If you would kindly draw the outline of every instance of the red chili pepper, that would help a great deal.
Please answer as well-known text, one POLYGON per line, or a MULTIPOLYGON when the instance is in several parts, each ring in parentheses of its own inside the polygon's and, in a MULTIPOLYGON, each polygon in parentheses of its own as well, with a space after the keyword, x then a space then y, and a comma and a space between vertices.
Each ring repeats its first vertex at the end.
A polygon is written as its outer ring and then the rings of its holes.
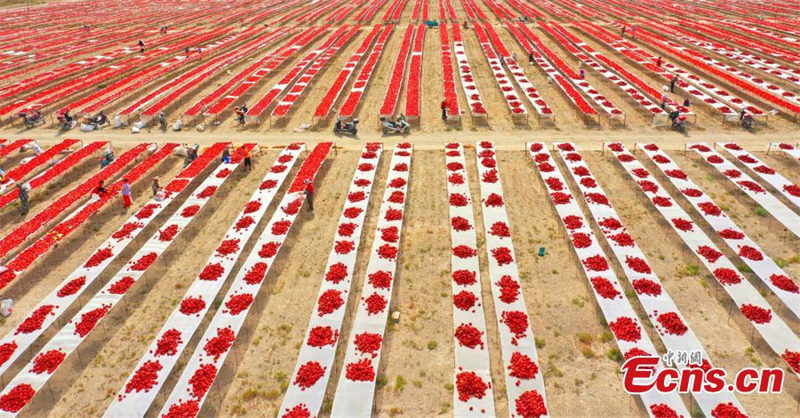
POLYGON ((33 360, 33 365, 31 369, 32 373, 41 374, 46 372, 51 375, 59 366, 66 356, 66 354, 59 350, 50 350, 40 354, 33 360))
POLYGON ((649 274, 653 272, 650 267, 642 258, 636 257, 626 256, 625 262, 628 267, 637 272, 644 274, 649 274))
POLYGON ((569 215, 562 219, 564 223, 566 228, 571 230, 581 228, 583 225, 582 219, 580 217, 573 215, 569 215))
POLYGON ((344 305, 344 301, 341 296, 341 291, 331 289, 324 292, 319 298, 317 306, 317 312, 320 317, 333 312, 337 310, 344 305))
POLYGON ((515 411, 518 416, 526 418, 532 418, 539 417, 548 413, 542 397, 536 390, 531 390, 525 392, 516 399, 515 404, 515 411))
POLYGON ((745 304, 740 307, 743 314, 751 321, 758 324, 764 324, 770 322, 772 318, 771 310, 750 304, 745 304))
POLYGON ((675 218, 671 219, 671 221, 676 228, 683 231, 692 231, 693 229, 693 222, 691 221, 680 218, 675 218))
POLYGON ((144 255, 133 263, 130 267, 131 270, 138 271, 144 271, 155 261, 158 256, 155 252, 151 252, 144 255))
POLYGON ((154 353, 155 356, 161 356, 165 355, 170 356, 177 354, 178 345, 183 342, 181 332, 176 329, 171 329, 164 332, 161 337, 157 342, 157 347, 154 353))
POLYGON ((454 281, 458 284, 463 286, 472 284, 476 283, 476 273, 468 270, 458 270, 453 272, 452 276, 454 281))
POLYGON ((455 336, 461 346, 464 346, 470 348, 474 348, 480 345, 481 349, 485 346, 482 340, 483 333, 472 325, 468 324, 460 324, 455 331, 455 336))
POLYGON ((371 359, 366 358, 356 362, 347 364, 345 368, 346 372, 346 378, 353 381, 374 381, 375 377, 375 372, 372 365, 371 359))
POLYGON ((681 319, 677 313, 673 312, 669 312, 658 315, 656 319, 665 329, 669 334, 677 335, 681 335, 685 334, 688 329, 681 319))
POLYGON ((456 386, 458 393, 459 401, 466 402, 472 398, 481 399, 486 395, 486 391, 489 386, 475 373, 470 371, 468 372, 460 372, 456 377, 456 386))
POLYGON ((126 293, 135 282, 133 278, 129 276, 124 276, 116 282, 111 286, 109 288, 109 293, 114 294, 122 294, 126 293))
POLYGON ((339 335, 338 330, 334 331, 330 326, 316 326, 310 330, 307 342, 307 344, 313 347, 322 347, 328 345, 333 346, 337 340, 339 335))
POLYGON ((800 353, 787 350, 785 350, 781 357, 788 363, 792 370, 796 372, 800 372, 800 353))
POLYGON ((602 205, 611 206, 607 197, 600 193, 596 193, 586 193, 585 196, 586 200, 590 203, 602 205))
POLYGON ((640 294, 645 294, 653 296, 658 296, 661 294, 662 290, 661 286, 657 283, 648 279, 642 278, 633 281, 633 286, 636 292, 640 294))
POLYGON ((602 297, 608 299, 613 299, 620 295, 620 293, 613 285, 608 279, 599 276, 589 279, 597 293, 602 297))
POLYGON ((712 410, 712 417, 738 418, 747 418, 748 416, 741 412, 736 406, 731 403, 721 403, 712 410))
POLYGON ((468 246, 464 245, 460 245, 453 248, 452 251, 454 255, 460 258, 466 258, 473 257, 477 255, 477 250, 468 246))
POLYGON ((506 247, 499 247, 491 250, 492 255, 495 259, 498 264, 502 266, 503 265, 512 263, 514 261, 510 249, 506 247))
POLYGON ((163 242, 168 242, 172 240, 177 235, 178 231, 178 225, 173 224, 160 231, 159 232, 159 240, 163 242))
POLYGON ((503 206, 504 202, 502 197, 500 195, 493 193, 492 193, 486 198, 485 203, 486 205, 492 207, 496 207, 503 206))
POLYGON ((510 237, 510 232, 509 228, 507 224, 503 222, 496 222, 490 227, 489 234, 500 237, 510 237))
POLYGON ((729 268, 718 268, 713 271, 714 277, 724 285, 735 284, 741 282, 742 278, 733 270, 729 268))
POLYGON ((774 274, 770 276, 770 281, 777 287, 785 291, 795 293, 800 293, 800 289, 797 284, 788 277, 784 275, 774 274))
POLYGON ((199 205, 192 205, 186 207, 182 210, 181 215, 182 217, 187 218, 194 216, 199 211, 200 207, 199 205))
POLYGON ((341 255, 347 254, 354 250, 356 244, 352 241, 344 240, 340 240, 335 243, 334 249, 337 254, 343 254, 341 255))
POLYGON ((581 261, 589 271, 605 271, 609 269, 608 263, 605 257, 601 255, 595 255, 581 261))
POLYGON ((453 302, 455 306, 459 309, 464 311, 468 311, 474 307, 477 301, 477 297, 471 292, 467 291, 462 291, 457 294, 453 295, 453 302))
POLYGON ((137 222, 127 222, 111 236, 115 239, 121 240, 129 237, 132 232, 139 228, 143 228, 144 224, 137 222))
POLYGON ((345 209, 343 213, 344 213, 345 217, 352 219, 353 219, 359 216, 363 210, 359 208, 356 208, 352 207, 354 208, 349 208, 345 209))
POLYGON ((195 398, 200 399, 203 397, 210 387, 217 373, 217 368, 212 364, 204 364, 198 368, 188 382, 191 386, 191 393, 195 398))
POLYGON ((293 383, 301 388, 302 391, 314 385, 318 380, 324 376, 325 370, 318 362, 313 361, 309 361, 299 367, 296 378, 293 383))
POLYGON ((368 297, 364 300, 368 315, 372 315, 377 314, 381 312, 387 307, 388 301, 382 296, 376 293, 374 293, 368 297))
POLYGON ((31 399, 36 393, 32 386, 28 384, 19 384, 10 390, 7 394, 0 397, 0 409, 10 412, 15 413, 21 410, 31 399))
POLYGON ((458 193, 454 193, 452 194, 451 194, 449 199, 450 205, 460 207, 466 206, 468 204, 468 200, 467 197, 462 194, 458 193))
POLYGON ((251 201, 246 204, 246 205, 244 209, 244 213, 249 214, 249 213, 253 213, 257 211, 261 208, 262 204, 258 201, 251 201))
POLYGON ((110 310, 111 306, 110 304, 105 304, 100 307, 85 313, 81 316, 80 321, 76 324, 74 333, 81 337, 85 337, 106 314, 110 310))
POLYGON ((235 316, 249 308, 254 299, 252 294, 239 294, 234 296, 233 296, 226 302, 225 306, 228 311, 223 311, 235 316))
POLYGON ((158 382, 158 372, 164 368, 159 361, 147 361, 138 369, 136 371, 130 381, 126 384, 125 393, 145 391, 146 393, 158 382))
POLYGON ((214 361, 218 361, 220 356, 228 351, 233 344, 236 336, 232 329, 228 327, 217 329, 217 334, 206 342, 203 348, 207 356, 214 357, 214 361))
POLYGON ((577 248, 586 248, 588 247, 593 243, 589 235, 584 233, 571 233, 571 238, 573 245, 577 248))
POLYGON ((624 341, 634 342, 641 339, 641 329, 637 323, 632 319, 628 317, 621 317, 614 321, 608 324, 617 338, 624 341))
POLYGON ((354 337, 355 350, 365 354, 371 354, 373 358, 377 356, 377 353, 381 346, 383 339, 380 334, 376 333, 362 332, 364 333, 358 334, 354 337))
POLYGON ((182 300, 180 306, 179 311, 185 315, 192 315, 198 313, 203 310, 206 306, 205 302, 202 297, 188 297, 182 300))
POLYGON ((0 365, 4 364, 5 362, 9 360, 18 347, 17 343, 14 341, 0 345, 0 365))
POLYGON ((652 200, 653 204, 657 206, 664 207, 670 207, 672 206, 672 202, 670 198, 661 196, 656 196, 652 198, 652 200))
POLYGON ((57 293, 57 297, 63 297, 75 294, 81 288, 85 285, 85 281, 86 277, 82 276, 72 280, 59 289, 57 293))
POLYGON ((97 266, 104 261, 114 255, 110 248, 103 248, 94 253, 84 265, 84 267, 88 268, 97 266))
POLYGON ((274 242, 270 242, 263 245, 259 251, 259 256, 263 258, 270 258, 276 256, 277 252, 280 247, 280 243, 274 242))
POLYGON ((170 406, 168 412, 161 418, 179 418, 194 417, 199 414, 199 403, 195 400, 188 400, 183 402, 171 405, 170 406))
POLYGON ((508 368, 510 376, 525 380, 534 378, 538 373, 539 369, 535 362, 528 356, 519 352, 514 352, 511 357, 508 368))
POLYGON ((261 190, 265 190, 273 188, 277 186, 277 181, 275 180, 266 180, 260 184, 259 189, 261 190))
POLYGON ((260 283, 263 279, 266 273, 267 268, 267 264, 262 262, 254 264, 252 268, 247 272, 244 278, 245 282, 251 285, 255 285, 260 283))

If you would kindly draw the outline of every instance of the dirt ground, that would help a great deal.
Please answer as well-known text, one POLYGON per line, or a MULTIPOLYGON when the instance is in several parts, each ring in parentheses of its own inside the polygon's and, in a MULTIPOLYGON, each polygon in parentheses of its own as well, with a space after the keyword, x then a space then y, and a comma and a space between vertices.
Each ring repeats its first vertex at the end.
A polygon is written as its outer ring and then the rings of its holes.
MULTIPOLYGON (((549 200, 524 150, 499 151, 498 159, 524 291, 536 339, 551 413, 555 416, 603 415, 644 416, 640 402, 623 391, 617 362, 607 358, 615 346, 549 200), (541 246, 547 250, 544 258, 535 254, 541 246)), ((387 327, 385 351, 380 366, 374 412, 378 416, 451 416, 453 345, 449 276, 449 232, 443 152, 423 149, 414 153, 405 228, 392 307, 403 314, 401 322, 387 327)), ((303 213, 278 261, 270 273, 244 330, 203 410, 203 415, 230 416, 276 415, 313 308, 322 275, 340 211, 359 153, 342 149, 332 156, 320 177, 314 215, 303 213)), ((194 223, 172 246, 125 300, 51 379, 52 396, 46 391, 36 396, 27 412, 37 415, 70 416, 77 407, 94 416, 102 413, 201 267, 199 261, 209 256, 277 154, 276 150, 257 157, 255 171, 247 175, 238 171, 194 223)), ((585 158, 669 292, 716 364, 731 371, 754 365, 782 366, 740 315, 730 315, 730 300, 702 268, 696 275, 686 275, 686 264, 699 264, 607 152, 584 151, 585 158)), ((786 271, 795 278, 800 274, 799 239, 783 232, 770 217, 755 214, 756 205, 741 193, 721 184, 727 182, 697 157, 677 150, 669 152, 673 159, 733 217, 773 258, 787 261, 786 271)), ((126 216, 115 204, 48 256, 42 264, 56 268, 36 267, 22 282, 3 291, 2 297, 14 295, 16 312, 26 312, 86 258, 126 216)), ((479 250, 496 409, 499 416, 508 414, 504 383, 497 372, 502 366, 484 253, 479 250)), ((379 167, 354 278, 351 301, 359 299, 361 284, 388 168, 385 158, 379 167)), ((798 394, 796 382, 789 382, 786 392, 776 395, 738 395, 750 413, 789 416, 796 414, 798 394)), ((165 220, 178 204, 157 219, 101 277, 88 293, 95 292, 165 220)), ((155 174, 167 179, 181 167, 180 158, 171 158, 135 187, 137 207, 147 200, 146 186, 155 174)), ((793 160, 759 151, 757 155, 794 180, 800 179, 793 160)), ((468 170, 473 197, 479 194, 474 149, 467 147, 468 170)), ((158 411, 183 365, 181 361, 154 405, 158 411)), ((15 314, 0 325, 0 332, 12 331, 23 317, 15 314)), ((800 331, 800 322, 784 309, 778 311, 794 331, 800 331)), ((356 305, 349 303, 342 339, 347 338, 356 305)), ((64 185, 78 182, 92 167, 66 175, 64 185)), ((336 385, 329 384, 322 415, 328 413, 336 385)), ((474 203, 479 238, 483 234, 479 203, 474 203)), ((340 352, 330 382, 337 382, 342 357, 340 352)), ((765 289, 773 308, 781 303, 765 289)), ((663 349, 651 327, 647 327, 652 339, 663 349)), ((25 355, 8 377, 29 359, 25 355)), ((615 265, 622 282, 630 289, 620 269, 615 265)), ((15 225, 12 213, 4 213, 11 221, 6 227, 15 225)), ((197 347, 196 335, 186 352, 197 347)), ((46 332, 44 342, 60 325, 46 332)), ((761 290, 757 278, 746 275, 761 290)), ((726 249, 725 253, 738 263, 736 256, 726 249)), ((634 297, 631 304, 642 313, 634 297)), ((666 186, 674 197, 678 192, 666 186)))

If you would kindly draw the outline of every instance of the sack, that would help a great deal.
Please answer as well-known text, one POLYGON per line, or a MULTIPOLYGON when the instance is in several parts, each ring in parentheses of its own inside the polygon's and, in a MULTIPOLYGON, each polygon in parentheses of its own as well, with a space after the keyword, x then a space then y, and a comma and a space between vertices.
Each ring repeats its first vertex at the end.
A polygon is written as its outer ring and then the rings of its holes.
POLYGON ((3 317, 7 317, 11 315, 13 311, 13 300, 11 299, 5 299, 1 301, 0 302, 0 313, 3 317))

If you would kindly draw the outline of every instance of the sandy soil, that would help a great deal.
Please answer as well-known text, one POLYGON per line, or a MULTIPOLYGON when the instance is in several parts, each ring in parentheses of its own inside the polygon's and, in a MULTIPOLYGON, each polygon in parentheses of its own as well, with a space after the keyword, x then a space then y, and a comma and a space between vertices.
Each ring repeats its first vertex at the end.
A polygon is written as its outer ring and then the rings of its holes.
MULTIPOLYGON (((647 255, 650 264, 712 358, 713 362, 726 370, 735 371, 756 365, 783 366, 753 331, 751 326, 737 312, 729 297, 669 226, 652 207, 637 186, 628 180, 627 175, 611 156, 597 153, 584 153, 590 167, 612 202, 632 236, 647 255), (701 266, 699 275, 687 275, 685 266, 690 263, 701 266), (746 350, 750 347, 757 349, 752 354, 746 350), (626 181, 612 181, 616 178, 621 178, 626 181), (620 202, 631 202, 636 204, 625 204, 620 202)), ((774 415, 792 415, 796 409, 795 395, 783 394, 773 396, 759 395, 738 395, 744 407, 753 412, 769 410, 774 415)), ((748 222, 738 222, 772 257, 778 257, 782 248, 763 236, 755 234, 752 216, 748 216, 748 222)), ((694 181, 706 191, 715 190, 703 182, 703 176, 677 152, 670 154, 676 163, 680 165, 694 181)), ((660 183, 667 188, 672 196, 680 196, 679 192, 667 182, 664 176, 659 174, 660 183)), ((742 263, 736 256, 726 249, 721 240, 715 239, 720 249, 736 263, 742 263)), ((675 199, 690 215, 694 215, 692 207, 683 199, 675 199)), ((773 306, 781 306, 771 293, 767 298, 773 306)), ((699 225, 705 226, 700 216, 691 216, 699 225)), ((791 314, 780 315, 792 325, 791 314)), ((657 341, 657 334, 649 327, 652 339, 657 341)), ((750 274, 746 274, 753 284, 759 281, 750 274)), ((726 199, 716 202, 722 204, 729 199, 728 194, 720 194, 726 199)), ((633 291, 627 280, 620 280, 626 283, 627 291, 633 291)), ((703 227, 707 234, 712 237, 710 227, 703 227)), ((621 279, 625 277, 617 267, 618 275, 621 279)), ((634 297, 631 304, 638 305, 634 297)))
MULTIPOLYGON (((621 389, 618 363, 606 357, 614 345, 547 196, 525 153, 518 149, 499 152, 499 162, 526 300, 537 340, 551 412, 557 416, 593 415, 642 416, 642 406, 621 389), (546 247, 547 256, 536 256, 538 247, 546 247)), ((375 415, 438 416, 451 414, 452 326, 449 286, 447 203, 441 150, 416 150, 396 287, 392 307, 404 314, 399 324, 388 326, 375 403, 375 415)), ((310 314, 325 264, 336 223, 358 152, 339 150, 320 177, 316 213, 303 215, 280 259, 271 272, 236 349, 204 409, 204 414, 227 416, 277 413, 310 314)), ((200 268, 196 260, 208 257, 276 154, 274 150, 256 160, 256 171, 227 185, 197 223, 179 239, 96 334, 57 373, 52 383, 54 406, 48 392, 36 397, 29 412, 65 417, 78 406, 93 416, 102 412, 200 268)), ((615 181, 625 175, 608 154, 585 151, 585 157, 677 304, 717 364, 731 371, 752 365, 781 365, 738 313, 729 317, 730 300, 702 268, 696 277, 684 274, 687 263, 698 263, 630 181, 615 181)), ((787 272, 796 277, 800 272, 797 259, 798 239, 782 232, 769 218, 755 215, 755 204, 731 188, 698 158, 674 150, 670 154, 700 186, 715 193, 714 197, 772 257, 788 260, 787 272)), ((15 296, 17 312, 27 312, 125 219, 121 210, 113 206, 97 215, 97 223, 63 244, 43 261, 58 260, 57 269, 38 267, 27 276, 23 286, 12 286, 2 294, 15 296)), ((775 415, 792 415, 796 407, 797 385, 792 382, 785 394, 739 396, 750 412, 769 411, 775 415)), ((481 250, 484 298, 493 371, 502 369, 485 257, 481 250)), ((388 167, 381 164, 362 243, 369 248, 388 167)), ((508 414, 504 383, 496 372, 493 383, 497 414, 508 414)), ((758 152, 759 156, 795 179, 794 161, 758 152)), ((351 300, 359 298, 366 253, 359 256, 351 300)), ((163 214, 119 260, 126 260, 167 217, 163 214)), ((466 152, 472 192, 478 196, 474 150, 466 152)), ((163 177, 170 177, 182 164, 173 157, 157 173, 163 177)), ((96 291, 124 261, 116 261, 89 293, 96 291)), ((137 206, 145 202, 147 178, 136 187, 137 206)), ((3 333, 15 327, 22 317, 13 316, 0 326, 3 333)), ((156 404, 157 411, 178 375, 174 373, 156 404)), ((323 413, 328 411, 335 386, 330 384, 323 413)), ((480 206, 475 204, 479 237, 482 233, 480 206)), ((778 310, 796 332, 799 322, 778 310)), ((774 308, 781 304, 770 294, 766 294, 774 308)), ((338 365, 330 382, 336 382, 340 371, 338 365)), ((351 321, 354 313, 352 302, 346 320, 351 321)), ((351 328, 346 321, 343 339, 351 328)))
MULTIPOLYGON (((255 159, 253 172, 246 174, 240 168, 200 213, 197 218, 177 239, 131 290, 122 303, 118 305, 104 321, 103 332, 95 332, 81 349, 82 364, 75 355, 69 365, 56 373, 52 386, 55 393, 60 394, 59 403, 50 411, 53 416, 66 416, 79 407, 90 405, 84 410, 91 415, 101 415, 111 398, 122 385, 166 319, 183 296, 188 286, 202 267, 202 261, 210 256, 246 202, 277 154, 271 153, 255 159), (98 391, 94 386, 98 378, 108 383, 98 391)), ((48 410, 50 401, 47 396, 39 396, 33 405, 48 410)))

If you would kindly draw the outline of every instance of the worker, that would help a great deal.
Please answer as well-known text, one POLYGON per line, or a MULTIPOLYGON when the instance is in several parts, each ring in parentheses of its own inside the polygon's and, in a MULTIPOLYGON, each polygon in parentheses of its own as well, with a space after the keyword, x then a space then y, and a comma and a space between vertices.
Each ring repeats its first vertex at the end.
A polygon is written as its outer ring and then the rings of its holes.
POLYGON ((94 192, 98 197, 102 197, 106 194, 106 190, 104 186, 104 181, 100 180, 97 187, 95 188, 94 192))
POLYGON ((447 118, 447 110, 449 106, 449 105, 446 98, 442 100, 441 105, 441 109, 442 111, 441 116, 442 120, 446 120, 447 118))
POLYGON ((674 89, 676 84, 678 80, 678 76, 676 73, 672 78, 670 82, 670 92, 674 93, 674 89))
POLYGON ((20 201, 21 205, 21 213, 24 217, 29 211, 29 196, 30 186, 26 183, 21 183, 17 185, 18 189, 18 197, 20 201))
POLYGON ((138 44, 140 48, 140 52, 142 52, 143 53, 145 49, 145 45, 143 41, 139 39, 138 44))
POLYGON ((126 177, 125 179, 123 179, 122 193, 124 206, 126 210, 132 205, 131 192, 129 181, 126 177))
POLYGON ((155 177, 152 182, 151 187, 153 194, 153 196, 156 196, 160 188, 159 179, 158 177, 155 177))
POLYGON ((42 148, 38 143, 39 142, 35 141, 32 144, 32 148, 34 151, 35 155, 39 156, 40 155, 44 152, 42 148))
POLYGON ((243 144, 241 148, 242 149, 245 168, 246 171, 251 171, 252 169, 252 162, 250 152, 250 150, 246 148, 243 144))
POLYGON ((313 184, 310 179, 305 179, 304 182, 305 186, 304 193, 305 194, 309 209, 310 212, 313 212, 313 197, 314 189, 313 184))
POLYGON ((190 147, 186 147, 186 151, 187 153, 186 157, 184 161, 184 167, 186 167, 196 160, 198 156, 197 151, 200 145, 196 144, 195 145, 190 147))

